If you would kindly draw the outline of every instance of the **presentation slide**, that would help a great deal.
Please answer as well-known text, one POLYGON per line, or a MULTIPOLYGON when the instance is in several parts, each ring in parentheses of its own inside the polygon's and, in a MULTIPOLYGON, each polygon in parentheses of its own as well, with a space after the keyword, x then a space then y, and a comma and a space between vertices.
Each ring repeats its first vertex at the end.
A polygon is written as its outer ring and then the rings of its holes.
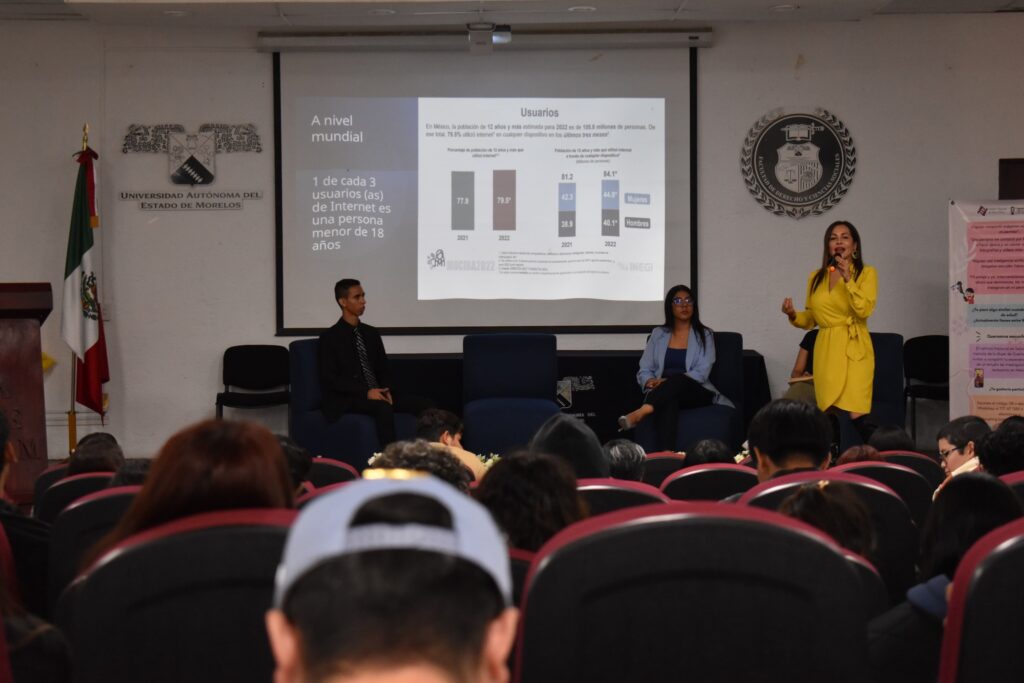
POLYGON ((396 333, 456 332, 461 329, 522 328, 571 331, 580 328, 640 328, 659 323, 665 287, 689 281, 687 90, 684 51, 651 51, 669 64, 646 61, 643 55, 616 53, 597 69, 579 53, 516 54, 509 61, 472 59, 463 55, 281 55, 280 78, 279 312, 282 332, 307 333, 333 324, 339 313, 331 289, 342 276, 358 278, 368 293, 367 322, 396 333), (539 62, 580 70, 572 76, 552 67, 539 77, 539 62), (483 76, 500 66, 503 88, 483 76), (579 82, 572 93, 558 83, 579 82), (531 72, 535 87, 522 87, 531 72), (682 69, 666 79, 670 66, 682 69))
POLYGON ((426 98, 419 100, 418 251, 418 299, 450 299, 454 298, 547 300, 585 298, 625 301, 661 300, 664 251, 664 101, 644 99, 464 99, 426 98))

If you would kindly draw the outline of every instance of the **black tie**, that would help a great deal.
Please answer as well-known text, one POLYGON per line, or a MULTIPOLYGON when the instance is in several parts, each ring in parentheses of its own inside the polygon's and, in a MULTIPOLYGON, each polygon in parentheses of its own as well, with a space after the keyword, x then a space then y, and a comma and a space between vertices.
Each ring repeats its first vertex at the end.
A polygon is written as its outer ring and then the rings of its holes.
POLYGON ((357 352, 363 376, 367 384, 369 389, 379 388, 378 382, 369 362, 367 350, 362 336, 359 327, 355 327, 354 332, 357 352))

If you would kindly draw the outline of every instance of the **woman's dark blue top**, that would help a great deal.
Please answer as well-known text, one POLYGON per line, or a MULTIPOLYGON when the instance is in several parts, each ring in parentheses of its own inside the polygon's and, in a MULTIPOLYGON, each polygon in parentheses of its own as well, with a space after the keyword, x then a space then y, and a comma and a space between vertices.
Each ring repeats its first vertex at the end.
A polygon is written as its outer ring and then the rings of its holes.
POLYGON ((679 349, 667 348, 662 376, 665 378, 678 375, 682 375, 686 373, 686 349, 679 349))

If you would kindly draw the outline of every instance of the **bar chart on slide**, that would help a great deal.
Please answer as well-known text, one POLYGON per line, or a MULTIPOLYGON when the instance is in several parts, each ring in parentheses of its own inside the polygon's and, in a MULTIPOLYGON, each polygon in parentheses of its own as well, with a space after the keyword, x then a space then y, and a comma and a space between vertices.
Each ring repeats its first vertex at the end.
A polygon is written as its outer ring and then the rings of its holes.
POLYGON ((475 226, 474 216, 475 206, 474 199, 475 195, 474 176, 473 171, 451 171, 451 225, 453 230, 473 230, 475 226))
POLYGON ((576 234, 576 183, 562 183, 558 185, 558 234, 559 238, 574 237, 576 234))
POLYGON ((619 236, 619 181, 606 179, 601 181, 601 234, 606 237, 615 236, 619 236))
MULTIPOLYGON (((492 230, 516 230, 516 170, 494 170, 491 174, 492 230)), ((476 229, 475 217, 476 175, 474 171, 451 171, 451 229, 455 231, 476 229)))
POLYGON ((470 298, 544 299, 597 298, 616 300, 658 300, 663 294, 660 273, 664 259, 665 222, 664 101, 660 99, 626 98, 599 100, 549 99, 419 99, 417 296, 421 299, 470 298))

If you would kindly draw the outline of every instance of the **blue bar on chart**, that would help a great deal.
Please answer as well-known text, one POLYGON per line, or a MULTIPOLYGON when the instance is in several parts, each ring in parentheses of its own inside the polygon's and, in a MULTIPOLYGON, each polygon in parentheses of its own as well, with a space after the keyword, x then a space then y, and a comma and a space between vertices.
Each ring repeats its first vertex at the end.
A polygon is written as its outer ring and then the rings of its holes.
POLYGON ((559 237, 575 237, 576 233, 576 183, 559 183, 559 197, 558 204, 559 208, 558 217, 558 233, 559 237))
POLYGON ((602 209, 601 232, 602 236, 619 236, 619 180, 602 180, 602 209))
POLYGON ((474 230, 474 171, 451 171, 451 213, 453 230, 474 230))
POLYGON ((493 230, 516 230, 516 170, 493 170, 493 230))

